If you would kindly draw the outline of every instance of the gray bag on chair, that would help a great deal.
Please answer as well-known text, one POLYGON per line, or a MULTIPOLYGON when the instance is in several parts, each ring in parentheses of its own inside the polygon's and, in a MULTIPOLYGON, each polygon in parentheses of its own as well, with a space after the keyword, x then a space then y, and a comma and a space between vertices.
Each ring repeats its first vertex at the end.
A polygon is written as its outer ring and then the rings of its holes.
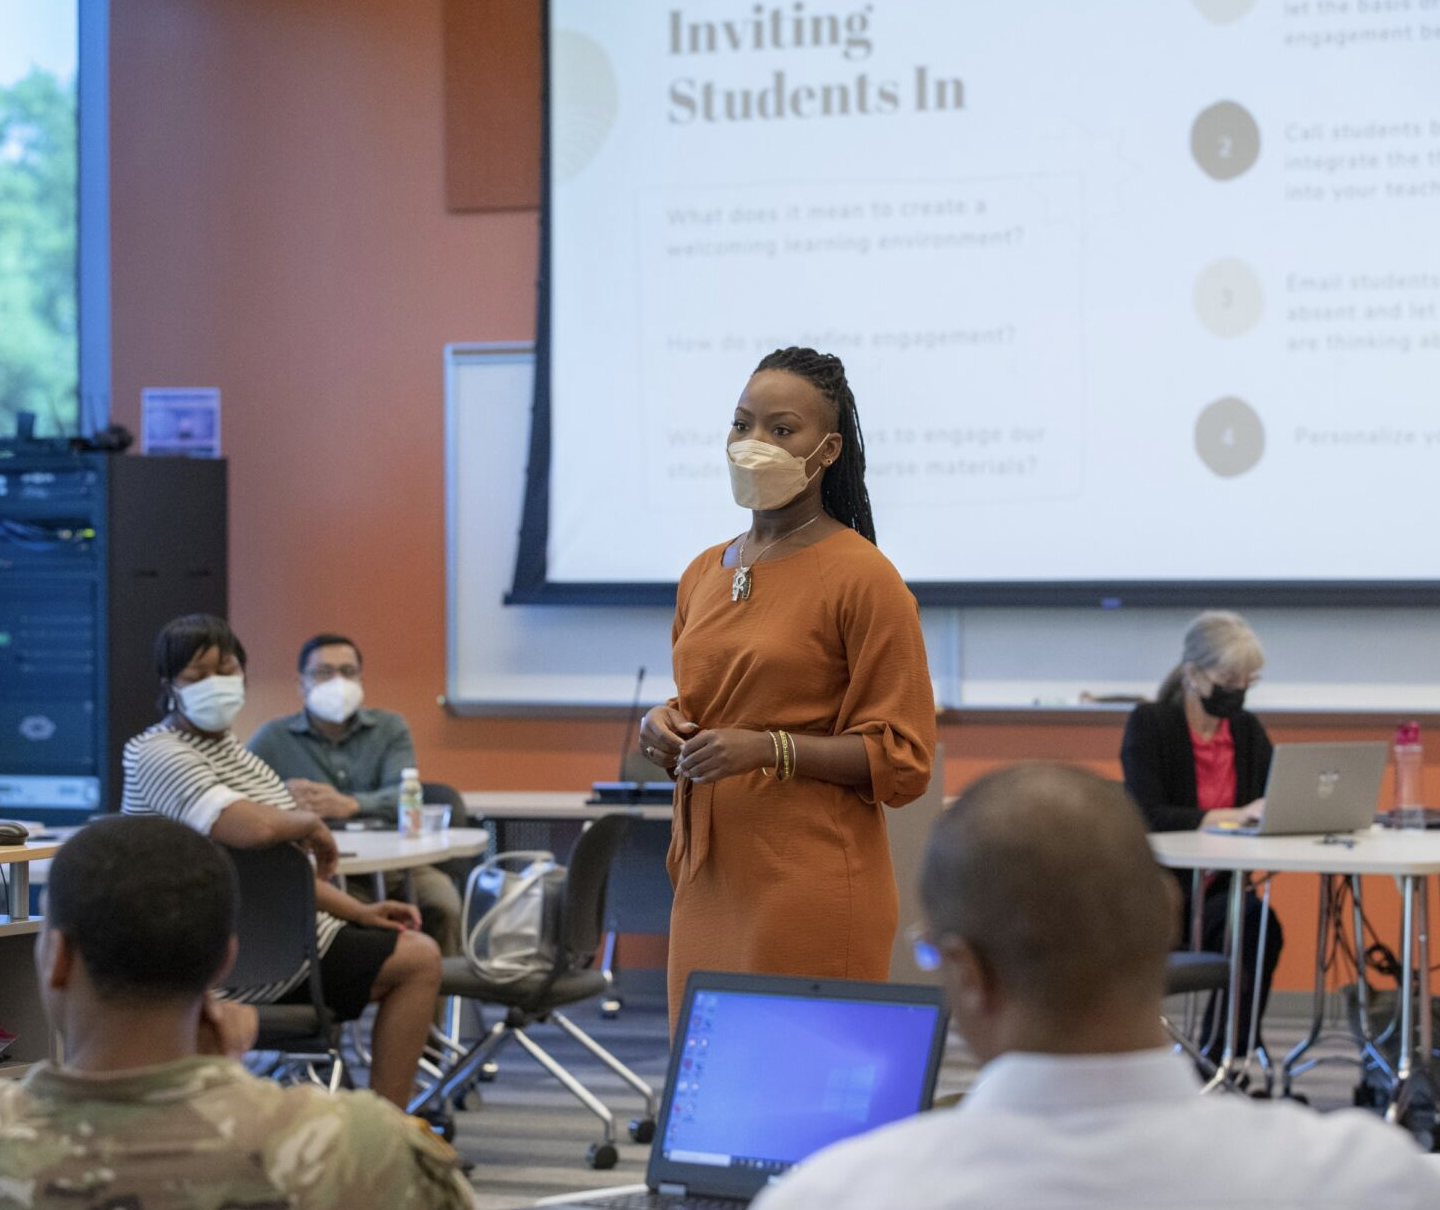
POLYGON ((566 872, 548 851, 519 851, 499 855, 474 868, 467 883, 463 917, 469 923, 465 943, 465 955, 474 971, 489 982, 501 985, 519 983, 531 977, 550 974, 556 964, 562 899, 566 872))

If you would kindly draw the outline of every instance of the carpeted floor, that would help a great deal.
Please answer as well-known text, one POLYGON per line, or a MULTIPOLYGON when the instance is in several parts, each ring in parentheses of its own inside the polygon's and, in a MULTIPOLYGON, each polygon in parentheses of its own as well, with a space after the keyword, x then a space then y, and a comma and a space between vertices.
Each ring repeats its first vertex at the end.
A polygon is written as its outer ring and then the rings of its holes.
MULTIPOLYGON (((501 1071, 495 1081, 481 1085, 465 1111, 456 1114, 457 1148, 474 1166, 472 1178, 481 1210, 503 1210, 530 1205, 538 1198, 605 1185, 643 1182, 649 1148, 630 1141, 627 1121, 642 1110, 641 1098, 552 1025, 536 1029, 534 1038, 583 1080, 617 1115, 619 1164, 608 1172, 592 1171, 585 1162, 587 1147, 601 1137, 599 1122, 525 1054, 513 1045, 501 1054, 501 1071)), ((617 1020, 602 1020, 596 1006, 581 1005, 572 1014, 573 1019, 655 1086, 658 1098, 666 1069, 666 1017, 660 1000, 630 1000, 617 1020)), ((1326 1063, 1300 1076, 1296 1086, 1318 1110, 1351 1105, 1357 1069, 1350 1063, 1326 1063)), ((1283 1055, 1305 1032, 1303 999, 1272 1005, 1265 1033, 1274 1054, 1283 1055)), ((951 1038, 936 1095, 960 1094, 972 1082, 976 1068, 959 1041, 951 1038)), ((1332 1041, 1319 1051, 1334 1056, 1354 1054, 1349 1045, 1332 1041)))

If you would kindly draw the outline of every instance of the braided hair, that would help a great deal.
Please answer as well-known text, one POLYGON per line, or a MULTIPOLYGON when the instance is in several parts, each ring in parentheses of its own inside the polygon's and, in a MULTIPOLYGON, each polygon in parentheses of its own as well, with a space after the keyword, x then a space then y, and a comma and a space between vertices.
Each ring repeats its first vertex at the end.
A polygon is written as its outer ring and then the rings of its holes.
POLYGON ((779 370, 801 377, 815 387, 837 410, 837 432, 843 437, 840 457, 825 471, 822 483, 822 505, 827 513, 874 543, 876 539, 870 501, 864 479, 865 463, 864 443, 854 399, 841 358, 809 348, 793 346, 776 350, 762 358, 754 371, 779 370))

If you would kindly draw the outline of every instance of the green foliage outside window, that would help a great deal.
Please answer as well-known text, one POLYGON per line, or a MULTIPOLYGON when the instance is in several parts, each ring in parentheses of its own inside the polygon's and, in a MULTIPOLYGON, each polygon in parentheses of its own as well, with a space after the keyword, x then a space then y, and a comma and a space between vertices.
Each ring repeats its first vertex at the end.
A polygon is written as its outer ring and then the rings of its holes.
POLYGON ((74 81, 63 83, 50 73, 36 67, 8 87, 0 87, 0 437, 13 433, 17 411, 34 411, 39 432, 74 434, 78 428, 77 155, 77 107, 74 81))

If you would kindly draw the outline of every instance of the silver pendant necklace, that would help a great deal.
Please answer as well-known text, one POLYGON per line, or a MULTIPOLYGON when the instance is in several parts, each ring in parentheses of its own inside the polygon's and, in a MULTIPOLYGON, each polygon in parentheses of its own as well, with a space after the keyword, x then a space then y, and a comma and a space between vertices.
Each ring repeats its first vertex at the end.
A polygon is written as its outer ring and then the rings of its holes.
POLYGON ((745 564, 745 546, 749 531, 741 539, 737 563, 732 579, 732 602, 748 600, 752 592, 753 584, 752 567, 759 562, 768 551, 780 542, 794 535, 818 520, 823 512, 816 515, 800 525, 776 538, 761 550, 750 565, 745 564))

